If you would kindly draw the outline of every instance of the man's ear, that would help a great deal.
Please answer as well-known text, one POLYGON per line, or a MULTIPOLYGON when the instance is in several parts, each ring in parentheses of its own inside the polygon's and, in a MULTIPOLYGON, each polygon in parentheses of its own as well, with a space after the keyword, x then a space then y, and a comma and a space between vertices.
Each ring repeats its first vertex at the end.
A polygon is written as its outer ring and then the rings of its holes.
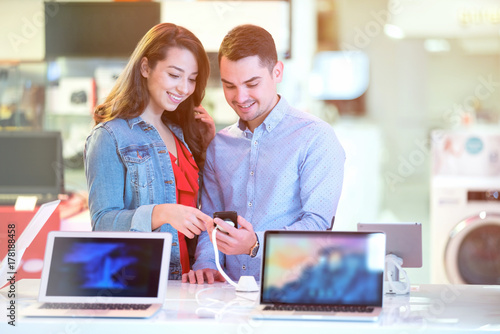
POLYGON ((272 71, 272 76, 276 83, 278 83, 282 81, 283 76, 283 72, 284 64, 280 61, 278 61, 274 67, 272 71))
POLYGON ((143 77, 146 78, 148 77, 150 68, 149 69, 148 59, 145 57, 144 56, 141 60, 140 65, 140 70, 143 77))

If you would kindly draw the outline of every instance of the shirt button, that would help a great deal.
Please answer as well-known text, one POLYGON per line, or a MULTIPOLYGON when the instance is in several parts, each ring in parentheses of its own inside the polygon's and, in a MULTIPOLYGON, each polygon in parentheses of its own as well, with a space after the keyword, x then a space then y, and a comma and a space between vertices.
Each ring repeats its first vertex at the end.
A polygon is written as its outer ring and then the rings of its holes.
POLYGON ((253 170, 252 172, 251 170, 250 175, 253 176, 254 174, 253 170))
POLYGON ((242 267, 243 270, 246 270, 246 266, 244 264, 242 267))
POLYGON ((255 147, 258 143, 256 140, 254 143, 255 147))
POLYGON ((250 208, 252 206, 252 202, 249 202, 248 205, 250 208))

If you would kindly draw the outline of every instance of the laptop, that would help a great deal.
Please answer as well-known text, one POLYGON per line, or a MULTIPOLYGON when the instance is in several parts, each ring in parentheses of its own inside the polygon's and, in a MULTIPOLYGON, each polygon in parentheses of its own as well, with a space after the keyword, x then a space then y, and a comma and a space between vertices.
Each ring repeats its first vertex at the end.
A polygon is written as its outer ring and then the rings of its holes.
POLYGON ((351 321, 376 321, 382 312, 385 253, 385 235, 380 232, 369 233, 365 232, 301 231, 266 231, 264 235, 264 246, 261 273, 261 281, 259 305, 251 313, 252 319, 281 320, 328 320, 351 321))
MULTIPOLYGON (((40 206, 36 213, 29 222, 21 234, 13 245, 5 248, 5 250, 0 250, 0 254, 6 254, 0 265, 0 288, 8 283, 13 275, 16 281, 22 278, 25 273, 21 266, 23 256, 28 248, 33 242, 56 209, 60 203, 60 200, 49 202, 40 206), (15 257, 10 256, 8 251, 14 250, 15 257)), ((31 214, 31 212, 21 211, 19 212, 8 212, 4 214, 0 213, 0 221, 5 223, 5 229, 9 233, 0 234, 0 244, 10 245, 9 240, 15 237, 20 224, 15 218, 21 215, 24 217, 31 214)))
POLYGON ((20 311, 23 316, 40 317, 96 317, 119 318, 143 318, 152 317, 163 305, 167 287, 172 239, 171 233, 113 232, 83 232, 51 231, 48 236, 40 287, 38 302, 20 311))

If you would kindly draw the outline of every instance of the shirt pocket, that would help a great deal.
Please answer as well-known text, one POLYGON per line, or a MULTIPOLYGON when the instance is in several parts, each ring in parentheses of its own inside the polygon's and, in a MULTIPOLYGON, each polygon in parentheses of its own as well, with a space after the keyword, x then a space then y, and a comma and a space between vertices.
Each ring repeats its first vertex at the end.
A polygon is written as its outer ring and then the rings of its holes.
POLYGON ((127 148, 122 150, 122 155, 127 166, 131 184, 138 190, 151 187, 149 186, 154 182, 155 178, 154 174, 153 161, 150 150, 149 146, 140 146, 142 147, 127 148))

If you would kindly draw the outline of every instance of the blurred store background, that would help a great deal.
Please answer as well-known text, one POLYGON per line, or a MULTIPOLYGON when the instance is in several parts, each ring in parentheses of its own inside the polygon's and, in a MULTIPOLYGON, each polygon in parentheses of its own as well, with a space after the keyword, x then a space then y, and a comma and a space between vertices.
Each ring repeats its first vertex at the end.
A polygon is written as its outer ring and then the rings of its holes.
MULTIPOLYGON (((62 229, 90 228, 86 202, 86 188, 82 157, 84 142, 92 126, 91 109, 107 94, 138 40, 154 23, 170 21, 189 28, 202 40, 212 61, 212 74, 203 104, 216 120, 219 129, 235 121, 235 113, 226 104, 218 76, 217 49, 225 33, 236 24, 255 23, 267 28, 274 36, 286 72, 278 90, 293 105, 321 117, 334 127, 347 153, 344 188, 333 230, 355 230, 357 222, 421 222, 423 227, 424 263, 422 268, 408 270, 413 283, 460 282, 460 269, 448 269, 444 261, 469 263, 465 270, 485 272, 486 278, 471 277, 466 283, 500 277, 499 269, 472 267, 484 251, 483 258, 500 255, 500 203, 497 198, 500 182, 500 2, 492 0, 312 0, 240 1, 81 1, 1 0, 0 5, 0 133, 19 132, 60 132, 62 139, 62 167, 66 200, 61 209, 62 229), (472 235, 460 236, 458 246, 447 247, 465 231, 473 231, 472 235), (481 222, 482 230, 470 228, 473 218, 481 222)), ((4 148, 0 139, 1 166, 15 147, 4 148)), ((0 197, 13 190, 0 184, 0 197)), ((34 170, 38 161, 26 159, 34 170)), ((11 179, 10 175, 1 175, 0 180, 11 179)))

